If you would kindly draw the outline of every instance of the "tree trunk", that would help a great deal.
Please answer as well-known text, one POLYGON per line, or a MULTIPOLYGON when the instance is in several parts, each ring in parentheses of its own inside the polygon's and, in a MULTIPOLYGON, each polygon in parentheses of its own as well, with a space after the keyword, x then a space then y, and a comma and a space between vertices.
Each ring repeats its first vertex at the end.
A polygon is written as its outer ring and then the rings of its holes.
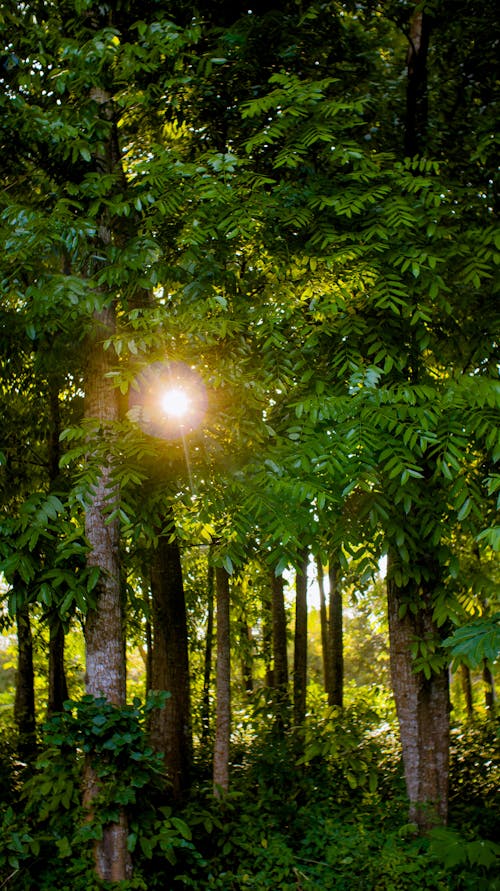
POLYGON ((252 655, 252 647, 253 639, 251 629, 246 620, 245 615, 240 615, 239 623, 241 658, 241 669, 243 688, 247 694, 253 693, 253 678, 252 655))
MULTIPOLYGON (((96 482, 92 488, 86 509, 85 529, 90 548, 87 564, 100 568, 101 576, 95 590, 96 598, 95 605, 87 614, 85 629, 86 657, 86 692, 95 697, 103 697, 118 707, 125 704, 126 686, 122 599, 120 581, 118 520, 110 517, 117 507, 118 493, 111 479, 111 463, 105 458, 95 456, 100 463, 96 482)), ((86 418, 99 422, 102 431, 118 418, 118 404, 115 390, 106 375, 110 368, 109 358, 102 346, 102 341, 114 331, 114 309, 110 307, 95 314, 94 337, 89 340, 87 352, 85 407, 86 418)), ((108 881, 123 881, 131 875, 131 863, 127 848, 127 824, 123 811, 117 822, 104 826, 102 838, 95 842, 95 864, 98 878, 108 881)), ((99 791, 95 773, 88 757, 84 776, 84 805, 92 816, 95 799, 99 791)))
POLYGON ((407 156, 412 157, 421 151, 424 143, 428 118, 427 78, 427 58, 429 45, 430 27, 430 20, 428 15, 419 8, 417 3, 417 8, 413 15, 410 23, 409 38, 409 46, 407 56, 407 84, 406 107, 406 122, 404 140, 404 149, 407 156))
POLYGON ((275 684, 274 678, 273 661, 273 626, 272 603, 272 591, 265 590, 262 605, 262 647, 265 670, 265 685, 269 688, 273 688, 275 684))
POLYGON ((493 715, 495 702, 495 696, 493 675, 489 665, 485 659, 483 665, 482 675, 484 686, 485 706, 489 715, 493 715))
POLYGON ((278 702, 288 709, 289 705, 288 686, 288 663, 287 640, 287 627, 284 594, 284 582, 282 574, 278 576, 273 572, 271 576, 272 594, 272 632, 273 654, 273 685, 277 692, 278 702))
POLYGON ((58 616, 56 610, 51 616, 49 635, 49 689, 47 710, 48 716, 62 711, 64 702, 68 699, 68 690, 64 662, 65 633, 63 625, 58 616))
POLYGON ((294 655, 293 696, 294 724, 296 728, 302 728, 305 722, 306 708, 307 666, 307 577, 308 553, 305 549, 300 555, 299 564, 296 575, 296 601, 295 624, 294 655))
MULTIPOLYGON (((49 649, 48 666, 49 684, 47 710, 48 716, 62 711, 64 701, 68 700, 68 691, 64 659, 65 637, 64 627, 61 621, 58 608, 51 608, 48 618, 49 626, 49 649)), ((60 388, 56 378, 53 376, 49 378, 49 413, 50 421, 48 441, 48 465, 50 490, 55 489, 59 478, 60 446, 61 421, 60 414, 59 396, 60 388)), ((65 264, 64 271, 69 275, 70 269, 65 264)))
POLYGON ((401 738, 407 792, 409 800, 409 818, 422 832, 439 823, 445 823, 447 818, 449 757, 449 695, 448 672, 446 668, 426 678, 422 672, 414 673, 411 648, 416 638, 421 639, 436 632, 432 617, 432 608, 428 592, 420 592, 408 586, 400 588, 395 584, 389 560, 387 581, 391 674, 401 738), (409 607, 412 601, 419 606, 415 615, 409 607))
POLYGON ((145 662, 146 675, 145 678, 145 686, 146 696, 152 689, 152 675, 153 653, 152 626, 150 618, 147 618, 145 624, 146 655, 145 662))
POLYGON ((331 687, 331 683, 330 652, 328 644, 329 638, 328 620, 325 595, 323 567, 319 558, 317 561, 317 578, 319 591, 320 609, 320 621, 322 650, 324 690, 327 695, 331 687))
POLYGON ((192 762, 192 739, 191 706, 186 609, 179 544, 175 532, 173 513, 171 507, 165 526, 158 538, 158 543, 152 555, 152 576, 151 580, 153 623, 152 684, 154 690, 168 691, 170 695, 164 708, 156 710, 151 714, 150 735, 153 747, 164 754, 166 767, 172 786, 172 794, 175 801, 183 801, 190 788, 192 762))
POLYGON ((213 768, 213 783, 215 796, 219 797, 229 790, 229 758, 231 715, 230 666, 230 600, 229 577, 227 571, 221 567, 216 567, 216 604, 217 638, 216 699, 216 723, 213 768))
POLYGON ((461 687, 464 699, 466 715, 468 719, 472 719, 474 713, 473 704, 473 698, 470 667, 464 664, 460 664, 460 677, 461 687))
POLYGON ((202 712, 201 716, 202 732, 201 739, 202 745, 206 745, 209 736, 210 726, 210 693, 212 662, 214 615, 214 578, 215 574, 213 565, 209 562, 207 576, 207 619, 204 660, 204 671, 202 701, 202 712))
POLYGON ((331 561, 329 571, 329 582, 330 586, 329 601, 328 646, 328 661, 330 668, 329 687, 327 691, 329 706, 343 707, 344 662, 343 657, 343 613, 342 594, 339 576, 339 567, 331 561))
POLYGON ((34 684, 33 651, 29 606, 26 604, 17 610, 16 616, 18 647, 18 655, 16 677, 16 686, 14 706, 14 718, 18 734, 17 750, 20 761, 30 763, 36 755, 36 726, 34 684))

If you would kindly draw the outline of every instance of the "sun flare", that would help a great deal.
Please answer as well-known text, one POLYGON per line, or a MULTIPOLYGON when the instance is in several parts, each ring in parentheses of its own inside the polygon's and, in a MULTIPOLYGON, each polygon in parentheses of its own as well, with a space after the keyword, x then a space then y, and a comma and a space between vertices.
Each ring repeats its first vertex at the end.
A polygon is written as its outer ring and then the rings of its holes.
POLYGON ((190 411, 191 405, 191 400, 188 394, 182 388, 170 388, 163 393, 160 400, 162 409, 166 416, 182 419, 190 411))

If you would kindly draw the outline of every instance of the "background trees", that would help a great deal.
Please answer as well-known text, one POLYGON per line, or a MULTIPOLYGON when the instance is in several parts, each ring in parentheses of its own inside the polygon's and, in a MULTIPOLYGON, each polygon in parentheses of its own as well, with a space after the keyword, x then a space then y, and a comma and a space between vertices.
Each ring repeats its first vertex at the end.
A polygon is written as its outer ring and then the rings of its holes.
MULTIPOLYGON (((230 703, 233 711, 233 749, 247 752, 252 724, 246 712, 252 686, 277 750, 288 744, 288 668, 294 692, 294 723, 303 731, 303 764, 341 765, 349 787, 376 793, 375 755, 363 736, 371 720, 355 714, 354 749, 342 731, 342 618, 335 577, 378 603, 371 580, 387 555, 390 646, 411 817, 423 829, 447 816, 448 653, 461 652, 491 672, 496 624, 493 588, 498 441, 496 262, 493 83, 484 61, 495 57, 486 8, 446 3, 284 3, 247 8, 222 5, 68 2, 13 4, 4 11, 2 138, 3 149, 1 394, 6 413, 2 469, 2 561, 11 618, 18 622, 19 672, 17 722, 21 742, 36 739, 29 619, 50 625, 51 711, 61 713, 64 694, 61 629, 84 627, 88 694, 108 701, 78 713, 88 734, 85 802, 94 814, 96 871, 99 879, 126 880, 135 846, 134 795, 118 783, 128 745, 156 792, 141 854, 147 857, 189 841, 188 827, 154 811, 185 799, 207 769, 206 746, 215 726, 214 784, 220 795, 229 788, 230 703), (157 404, 141 404, 141 372, 159 366, 167 374, 180 363, 202 380, 207 402, 202 424, 178 431, 157 404), (317 718, 316 692, 307 682, 307 554, 330 571, 330 608, 324 681, 331 709, 317 718), (171 694, 161 710, 126 712, 125 654, 132 636, 142 646, 148 668, 143 688, 171 694), (280 581, 291 568, 297 573, 297 618, 293 629, 280 581), (157 760, 142 746, 144 721, 171 783, 159 789, 157 760), (481 645, 459 635, 469 618, 490 622, 481 645), (214 577, 217 581, 217 673, 211 665, 214 577), (202 714, 203 745, 198 751, 195 714, 202 714)), ((68 713, 63 731, 74 740, 68 713)))

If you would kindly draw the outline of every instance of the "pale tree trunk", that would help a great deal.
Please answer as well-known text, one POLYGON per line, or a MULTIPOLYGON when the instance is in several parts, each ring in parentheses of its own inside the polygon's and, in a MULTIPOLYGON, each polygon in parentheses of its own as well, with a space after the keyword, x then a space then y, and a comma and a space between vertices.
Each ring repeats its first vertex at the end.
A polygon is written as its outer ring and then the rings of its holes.
POLYGON ((213 778, 214 796, 220 797, 229 790, 229 758, 231 721, 230 660, 230 598, 229 577, 227 571, 222 567, 216 567, 216 626, 217 648, 216 683, 216 722, 213 767, 213 778))
MULTIPOLYGON (((107 457, 100 457, 97 479, 91 491, 86 509, 85 529, 90 548, 88 564, 99 568, 101 575, 95 591, 96 603, 87 613, 85 628, 86 658, 86 692, 95 697, 102 697, 118 707, 125 704, 126 687, 124 633, 119 558, 119 520, 110 517, 118 506, 118 492, 111 479, 111 466, 107 457)), ((118 404, 116 392, 106 375, 110 368, 109 358, 102 345, 104 339, 114 332, 114 309, 109 307, 95 314, 93 336, 87 344, 85 411, 86 418, 99 422, 102 430, 118 419, 118 404)), ((114 882, 125 880, 131 873, 130 856, 127 851, 127 820, 122 810, 117 822, 105 825, 101 839, 95 842, 95 866, 99 879, 114 882)), ((90 756, 86 763, 84 782, 84 807, 93 815, 94 801, 100 789, 90 756)))
POLYGON ((20 761, 30 763, 36 755, 36 730, 32 634, 31 629, 29 606, 27 604, 17 609, 16 616, 18 649, 14 709, 14 718, 18 733, 17 750, 20 761))
POLYGON ((432 617, 432 606, 428 592, 418 591, 407 586, 401 589, 395 584, 391 571, 392 562, 389 558, 387 586, 391 674, 401 739, 406 785, 409 802, 409 819, 422 831, 447 820, 449 760, 449 694, 448 671, 446 667, 426 678, 423 673, 414 671, 411 648, 416 638, 422 639, 437 632, 432 617), (419 607, 415 615, 408 606, 411 601, 419 607))
POLYGON ((306 708, 307 666, 307 577, 308 553, 306 549, 300 554, 296 577, 296 599, 295 622, 293 683, 293 710, 294 724, 297 729, 302 728, 305 722, 306 708))
POLYGON ((159 536, 157 545, 152 554, 152 576, 151 581, 153 622, 152 689, 166 691, 170 694, 164 708, 153 710, 150 723, 150 736, 153 747, 164 754, 168 777, 172 785, 173 800, 180 801, 186 796, 190 786, 192 761, 192 735, 187 623, 181 561, 178 541, 176 537, 173 513, 171 509, 165 527, 159 536))
POLYGON ((324 689, 327 694, 331 687, 331 668, 329 662, 329 650, 328 641, 329 637, 328 628, 328 620, 324 581, 324 570, 319 558, 317 561, 317 579, 319 591, 320 609, 320 619, 322 652, 324 689))
POLYGON ((329 680, 329 686, 327 692, 329 705, 342 708, 343 702, 344 669, 343 646, 343 607, 340 580, 339 566, 331 560, 329 570, 329 584, 330 588, 329 597, 328 646, 328 661, 330 673, 329 680))

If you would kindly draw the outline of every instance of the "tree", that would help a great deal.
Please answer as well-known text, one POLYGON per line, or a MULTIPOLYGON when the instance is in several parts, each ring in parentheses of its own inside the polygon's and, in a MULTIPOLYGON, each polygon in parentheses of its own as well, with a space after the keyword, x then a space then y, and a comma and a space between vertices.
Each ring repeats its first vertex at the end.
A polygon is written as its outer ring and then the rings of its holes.
POLYGON ((173 512, 170 507, 164 528, 158 533, 158 542, 153 552, 151 587, 153 627, 152 676, 152 689, 165 691, 170 695, 163 709, 155 711, 151 717, 150 732, 154 747, 165 755, 165 764, 172 787, 173 800, 181 801, 189 790, 191 777, 192 754, 191 705, 186 612, 181 559, 173 512))
POLYGON ((215 796, 220 797, 229 790, 229 752, 231 721, 231 679, 230 656, 230 599, 229 576, 227 570, 223 567, 216 566, 216 624, 217 646, 216 677, 216 720, 213 765, 213 783, 215 796))
POLYGON ((294 648, 293 679, 293 712, 294 726, 299 730, 304 726, 306 711, 307 667, 307 571, 309 555, 307 549, 300 553, 296 576, 296 594, 295 617, 294 648))

